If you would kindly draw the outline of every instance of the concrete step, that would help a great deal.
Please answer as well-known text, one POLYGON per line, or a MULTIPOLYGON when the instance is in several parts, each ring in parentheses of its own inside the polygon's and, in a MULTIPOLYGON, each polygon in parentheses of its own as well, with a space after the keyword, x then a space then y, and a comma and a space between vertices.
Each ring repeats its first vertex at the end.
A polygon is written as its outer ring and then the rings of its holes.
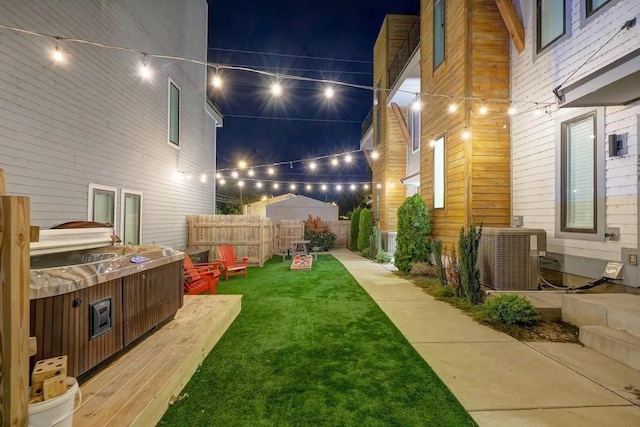
POLYGON ((581 326, 579 334, 579 339, 584 345, 593 349, 636 370, 640 370, 640 337, 627 332, 605 326, 581 326))
POLYGON ((566 294, 562 295, 562 319, 567 322, 580 326, 586 326, 601 325, 625 331, 633 335, 640 336, 640 295, 624 294, 566 294))

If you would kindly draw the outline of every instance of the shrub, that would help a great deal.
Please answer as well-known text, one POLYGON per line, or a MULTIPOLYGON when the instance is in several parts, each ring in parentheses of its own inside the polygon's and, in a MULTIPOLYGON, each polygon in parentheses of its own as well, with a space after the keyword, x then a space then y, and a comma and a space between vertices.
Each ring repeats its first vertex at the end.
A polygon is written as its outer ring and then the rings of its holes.
POLYGON ((415 194, 405 200, 398 210, 397 238, 396 243, 396 251, 394 255, 395 261, 395 265, 400 271, 409 272, 413 263, 427 261, 429 257, 429 250, 430 218, 425 203, 419 195, 415 194))
POLYGON ((436 267, 428 263, 424 263, 416 263, 412 264, 410 272, 411 275, 418 275, 423 276, 436 277, 437 273, 436 272, 436 267))
POLYGON ((370 236, 369 239, 369 244, 371 249, 371 253, 373 254, 377 254, 378 252, 382 250, 382 243, 381 234, 378 228, 376 227, 372 227, 372 231, 370 236))
POLYGON ((459 263, 456 248, 454 244, 450 250, 448 262, 445 267, 446 280, 449 286, 453 289, 454 293, 457 297, 462 297, 461 278, 460 279, 459 263))
POLYGON ((313 218, 310 214, 305 222, 305 228, 304 239, 310 241, 309 246, 310 248, 319 247, 324 251, 328 250, 335 243, 336 235, 328 230, 328 226, 324 225, 320 217, 313 218))
POLYGON ((366 247, 361 253, 361 254, 363 257, 371 259, 372 257, 371 251, 369 247, 366 247))
POLYGON ((358 250, 358 241, 359 221, 360 215, 362 208, 358 207, 354 209, 351 215, 350 234, 350 249, 355 251, 358 250))
POLYGON ((358 250, 363 252, 365 248, 369 248, 369 237, 371 233, 373 225, 373 219, 371 211, 369 209, 363 208, 360 213, 359 223, 358 240, 358 250))
POLYGON ((477 306, 474 310, 474 317, 478 320, 496 324, 528 324, 539 320, 539 316, 535 308, 530 301, 523 297, 515 294, 503 294, 490 298, 485 304, 477 306))
POLYGON ((379 263, 388 263, 391 261, 392 257, 390 253, 383 250, 379 250, 377 253, 376 257, 376 261, 379 263))
POLYGON ((465 233, 464 227, 460 230, 459 244, 460 258, 459 265, 459 269, 463 294, 464 298, 471 304, 477 304, 481 302, 480 279, 479 269, 477 265, 479 243, 482 232, 482 223, 478 229, 475 224, 471 224, 465 233))
POLYGON ((438 286, 433 292, 434 297, 438 299, 450 299, 456 297, 454 289, 449 286, 438 286))
POLYGON ((447 286, 447 280, 445 270, 442 259, 442 241, 436 240, 431 242, 431 248, 435 259, 437 272, 437 276, 440 282, 443 286, 447 286))

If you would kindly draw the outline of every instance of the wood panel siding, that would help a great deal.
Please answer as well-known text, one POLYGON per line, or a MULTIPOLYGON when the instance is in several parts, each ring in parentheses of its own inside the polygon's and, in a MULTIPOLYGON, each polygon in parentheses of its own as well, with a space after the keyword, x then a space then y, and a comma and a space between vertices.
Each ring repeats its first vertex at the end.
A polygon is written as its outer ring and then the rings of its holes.
POLYGON ((122 329, 122 278, 78 291, 53 297, 38 299, 30 301, 30 319, 31 336, 36 336, 38 344, 36 356, 31 360, 39 360, 64 355, 68 355, 68 375, 75 377, 83 373, 123 348, 122 329), (111 330, 91 340, 89 336, 89 305, 106 298, 112 298, 112 326, 111 330))
POLYGON ((172 317, 182 305, 183 298, 182 279, 182 262, 176 262, 152 269, 123 278, 123 336, 124 346, 128 345, 164 321, 172 317))
POLYGON ((490 226, 508 226, 510 217, 510 157, 508 120, 502 120, 506 115, 508 102, 487 104, 490 111, 487 116, 476 113, 482 101, 466 101, 461 98, 509 99, 509 36, 494 0, 474 0, 445 3, 445 60, 437 69, 433 70, 433 0, 422 0, 421 8, 421 92, 451 95, 455 98, 431 97, 421 116, 421 178, 420 193, 429 208, 433 206, 433 153, 427 142, 445 136, 445 205, 443 209, 431 209, 433 238, 443 241, 446 246, 457 244, 460 228, 468 226, 472 221, 490 226), (450 113, 447 106, 454 101, 459 109, 454 113, 450 113), (470 139, 463 139, 465 129, 472 133, 470 139), (494 113, 499 119, 489 120, 494 113))

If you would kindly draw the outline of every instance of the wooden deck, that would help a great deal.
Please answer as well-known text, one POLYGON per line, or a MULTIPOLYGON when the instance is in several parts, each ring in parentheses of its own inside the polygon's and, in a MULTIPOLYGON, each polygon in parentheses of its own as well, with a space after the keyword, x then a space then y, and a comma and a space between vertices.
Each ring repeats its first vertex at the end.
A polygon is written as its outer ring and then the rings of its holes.
POLYGON ((151 426, 156 424, 167 409, 172 396, 177 396, 192 376, 198 367, 240 312, 241 295, 200 295, 184 297, 184 305, 177 313, 173 320, 145 339, 94 377, 81 386, 83 398, 82 404, 75 414, 73 422, 74 426, 151 426))

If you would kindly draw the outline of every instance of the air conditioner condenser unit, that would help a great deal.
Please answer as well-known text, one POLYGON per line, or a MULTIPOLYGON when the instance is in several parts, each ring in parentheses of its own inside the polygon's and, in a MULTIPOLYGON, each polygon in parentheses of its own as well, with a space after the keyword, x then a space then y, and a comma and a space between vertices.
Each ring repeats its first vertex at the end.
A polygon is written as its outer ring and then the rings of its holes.
POLYGON ((496 290, 538 290, 538 255, 546 255, 546 232, 542 229, 512 228, 483 228, 480 244, 478 261, 479 265, 481 284, 496 290))

